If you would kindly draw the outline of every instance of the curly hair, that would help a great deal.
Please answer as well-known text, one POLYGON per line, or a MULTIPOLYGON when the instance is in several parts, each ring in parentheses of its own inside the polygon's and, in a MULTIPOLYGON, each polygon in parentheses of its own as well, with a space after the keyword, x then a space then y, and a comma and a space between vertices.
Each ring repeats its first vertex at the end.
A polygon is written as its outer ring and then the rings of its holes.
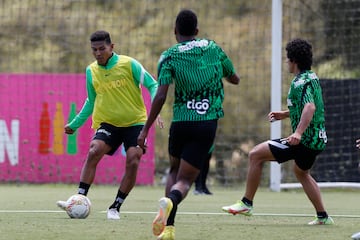
POLYGON ((194 36, 197 28, 197 18, 196 14, 192 11, 188 9, 183 9, 185 10, 181 10, 177 16, 176 21, 176 28, 178 31, 180 35, 187 36, 194 36))
POLYGON ((297 64, 300 71, 309 70, 311 69, 312 63, 312 47, 310 43, 305 40, 301 39, 295 39, 287 43, 286 48, 287 54, 287 58, 292 62, 298 63, 297 64))
POLYGON ((90 39, 91 42, 98 41, 105 41, 106 44, 111 44, 111 40, 110 35, 107 31, 99 30, 91 34, 90 39))

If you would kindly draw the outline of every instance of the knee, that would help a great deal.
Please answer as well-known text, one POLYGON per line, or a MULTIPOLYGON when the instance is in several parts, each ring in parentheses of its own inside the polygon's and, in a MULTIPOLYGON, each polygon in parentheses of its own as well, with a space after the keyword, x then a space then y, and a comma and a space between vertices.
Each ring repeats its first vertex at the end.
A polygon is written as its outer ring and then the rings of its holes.
POLYGON ((128 150, 127 154, 126 155, 127 161, 126 159, 127 165, 127 166, 133 168, 137 168, 139 164, 140 160, 142 154, 140 153, 137 152, 139 151, 134 151, 128 150))
POLYGON ((296 165, 295 163, 294 166, 293 171, 297 179, 300 180, 306 178, 308 175, 309 171, 306 171, 301 169, 297 166, 296 165))
POLYGON ((127 167, 133 169, 137 170, 136 169, 138 168, 139 164, 139 160, 135 158, 131 158, 129 159, 128 159, 127 163, 127 167))
POLYGON ((249 163, 254 164, 260 162, 259 159, 259 155, 257 147, 254 147, 254 148, 250 150, 249 155, 249 163))
POLYGON ((88 160, 100 159, 103 155, 103 154, 100 147, 96 144, 91 144, 90 147, 88 154, 88 160))

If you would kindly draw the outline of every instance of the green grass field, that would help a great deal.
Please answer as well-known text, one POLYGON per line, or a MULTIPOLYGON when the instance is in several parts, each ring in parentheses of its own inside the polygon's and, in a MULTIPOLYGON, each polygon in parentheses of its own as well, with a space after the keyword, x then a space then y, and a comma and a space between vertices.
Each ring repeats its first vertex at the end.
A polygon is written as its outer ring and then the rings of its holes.
MULTIPOLYGON (((261 188, 256 196, 253 217, 233 216, 221 212, 221 206, 231 204, 242 196, 243 189, 213 187, 213 196, 196 196, 189 193, 188 197, 179 206, 176 221, 176 239, 213 240, 223 239, 266 240, 297 239, 337 240, 350 239, 354 232, 360 231, 360 221, 359 190, 338 190, 330 189, 323 190, 323 197, 328 211, 333 217, 336 224, 332 226, 306 226, 307 222, 313 219, 315 212, 301 189, 277 193, 261 188)), ((136 186, 123 205, 120 221, 107 221, 105 210, 112 201, 118 186, 92 186, 88 195, 92 202, 92 212, 87 219, 71 219, 56 207, 56 200, 65 200, 76 191, 77 185, 22 185, 0 184, 0 239, 13 240, 24 239, 28 240, 51 239, 87 239, 102 240, 120 239, 139 240, 156 239, 151 233, 151 223, 157 211, 157 200, 163 196, 164 187, 156 187, 136 186)))

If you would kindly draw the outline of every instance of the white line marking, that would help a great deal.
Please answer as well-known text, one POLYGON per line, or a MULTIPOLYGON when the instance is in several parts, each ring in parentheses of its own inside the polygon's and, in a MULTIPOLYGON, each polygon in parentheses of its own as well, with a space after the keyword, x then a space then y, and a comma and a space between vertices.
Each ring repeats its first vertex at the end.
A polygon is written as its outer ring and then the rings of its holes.
MULTIPOLYGON (((289 217, 314 217, 314 214, 307 214, 285 213, 254 213, 253 216, 268 216, 289 217)), ((64 211, 60 210, 0 210, 0 213, 64 213, 64 211)), ((215 212, 177 212, 177 214, 182 215, 227 215, 231 216, 233 214, 219 212, 213 213, 215 212)), ((158 212, 140 211, 121 211, 121 213, 126 214, 155 214, 158 212)), ((360 215, 337 215, 331 214, 332 217, 353 218, 360 218, 360 215)), ((98 213, 106 213, 106 211, 98 211, 98 213)))

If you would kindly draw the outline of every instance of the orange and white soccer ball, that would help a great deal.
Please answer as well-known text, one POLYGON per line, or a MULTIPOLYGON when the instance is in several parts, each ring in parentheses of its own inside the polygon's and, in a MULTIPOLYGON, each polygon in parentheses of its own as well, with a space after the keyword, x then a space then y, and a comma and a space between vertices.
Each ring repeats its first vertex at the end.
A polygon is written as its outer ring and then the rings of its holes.
POLYGON ((67 201, 66 212, 69 216, 70 218, 83 219, 87 218, 89 216, 91 207, 91 203, 88 197, 85 196, 80 194, 74 194, 76 195, 72 195, 67 201))

